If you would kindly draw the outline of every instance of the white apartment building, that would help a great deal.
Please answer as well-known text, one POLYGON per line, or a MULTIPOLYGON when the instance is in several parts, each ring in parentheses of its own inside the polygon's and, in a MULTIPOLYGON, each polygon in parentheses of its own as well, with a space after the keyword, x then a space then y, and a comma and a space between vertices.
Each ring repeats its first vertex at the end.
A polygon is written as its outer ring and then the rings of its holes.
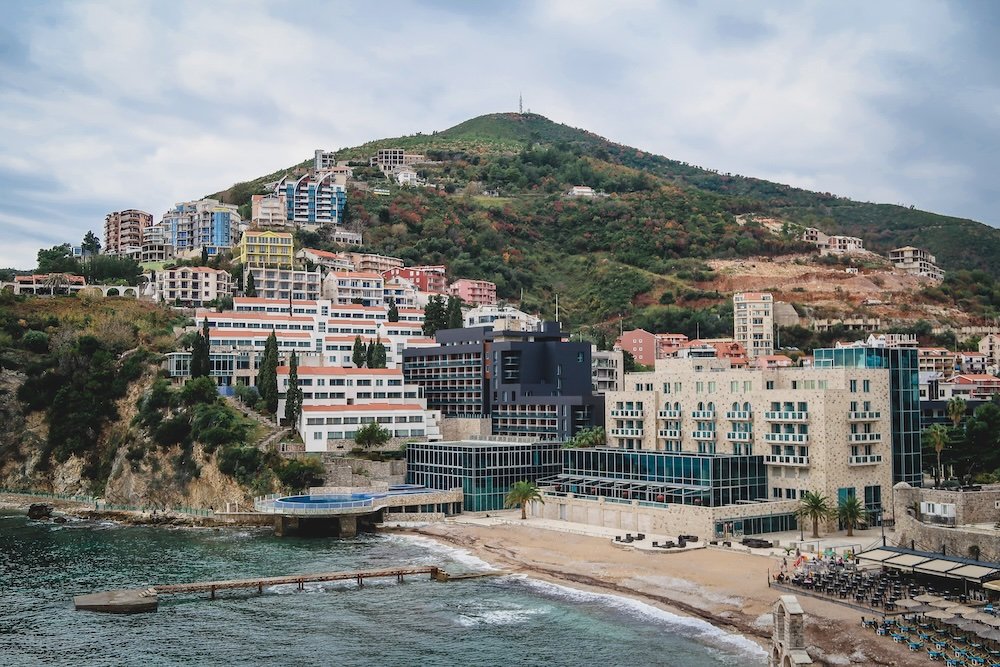
POLYGON ((303 263, 310 262, 315 265, 339 271, 352 271, 356 268, 346 253, 338 253, 308 248, 303 248, 295 253, 295 258, 303 263))
POLYGON ((491 326, 496 330, 521 331, 531 331, 538 330, 541 325, 541 319, 535 316, 527 314, 510 305, 497 305, 484 305, 470 309, 464 313, 465 327, 491 326))
MULTIPOLYGON (((405 438, 422 440, 440 440, 439 413, 427 410, 420 386, 405 383, 401 369, 378 369, 313 366, 298 366, 298 387, 303 391, 303 407, 299 427, 307 451, 318 452, 352 448, 356 430, 369 423, 377 423, 390 432, 393 438, 405 438)), ((281 365, 278 369, 279 398, 278 415, 283 415, 285 398, 289 383, 289 367, 281 365)))
POLYGON ((815 228, 808 228, 803 232, 802 240, 815 245, 819 248, 821 255, 834 254, 834 255, 857 254, 864 252, 863 242, 862 238, 839 235, 828 235, 815 228))
POLYGON ((736 342, 742 344, 746 351, 747 358, 751 360, 761 356, 768 356, 774 354, 774 338, 773 299, 770 293, 743 292, 734 294, 733 298, 734 320, 734 335, 736 342))
POLYGON ((624 373, 624 356, 622 350, 612 350, 604 351, 598 350, 596 346, 592 346, 591 353, 592 375, 592 386, 594 393, 604 394, 621 390, 624 373))
POLYGON ((315 271, 256 267, 247 266, 246 275, 253 275, 257 294, 259 298, 274 300, 316 300, 321 298, 322 280, 321 271, 318 267, 315 271))
POLYGON ((344 305, 355 304, 372 307, 382 307, 384 303, 384 280, 381 274, 373 272, 353 271, 329 271, 323 280, 322 291, 322 297, 337 305, 344 305))
POLYGON ((623 391, 606 393, 606 421, 609 447, 716 455, 763 455, 767 467, 769 496, 774 500, 796 500, 806 491, 818 491, 836 500, 852 493, 872 507, 888 499, 892 476, 892 452, 888 370, 876 369, 812 368, 732 369, 727 359, 659 359, 653 372, 625 374, 623 391))
POLYGON ((995 370, 1000 368, 1000 335, 991 333, 981 337, 978 347, 980 353, 986 356, 986 366, 995 370))
POLYGON ((925 250, 910 246, 890 250, 889 258, 896 269, 908 274, 925 277, 938 281, 943 280, 944 272, 936 264, 936 258, 925 250))
POLYGON ((314 153, 314 170, 318 172, 327 170, 337 166, 337 161, 335 151, 325 151, 322 149, 316 149, 314 153))
POLYGON ((140 257, 139 261, 142 263, 154 263, 163 262, 174 257, 173 246, 170 244, 165 227, 162 222, 144 228, 140 257))
POLYGON ((367 272, 383 273, 390 270, 403 267, 404 263, 402 259, 393 257, 367 253, 351 252, 346 254, 354 265, 354 269, 358 271, 367 272))
POLYGON ((256 229, 278 229, 290 226, 287 216, 287 205, 284 193, 272 194, 267 195, 257 194, 251 196, 251 226, 256 229))
POLYGON ((418 291, 415 285, 411 282, 401 277, 398 276, 384 280, 383 300, 388 306, 390 299, 396 304, 397 308, 414 308, 418 307, 420 299, 418 291))
POLYGON ((232 278, 226 271, 205 267, 183 267, 157 270, 150 283, 153 288, 152 299, 171 304, 180 304, 197 307, 203 306, 223 298, 232 296, 232 278))

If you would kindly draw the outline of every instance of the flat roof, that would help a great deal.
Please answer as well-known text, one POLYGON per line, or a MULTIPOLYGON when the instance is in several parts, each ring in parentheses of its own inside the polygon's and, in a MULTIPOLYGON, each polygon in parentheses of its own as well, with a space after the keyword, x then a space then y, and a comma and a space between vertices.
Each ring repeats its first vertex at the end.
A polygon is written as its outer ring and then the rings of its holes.
POLYGON ((978 583, 995 590, 1000 590, 1000 581, 990 585, 984 584, 985 580, 1000 577, 1000 563, 981 561, 963 557, 901 548, 886 545, 856 554, 858 560, 880 563, 884 566, 902 570, 938 576, 964 579, 978 583))

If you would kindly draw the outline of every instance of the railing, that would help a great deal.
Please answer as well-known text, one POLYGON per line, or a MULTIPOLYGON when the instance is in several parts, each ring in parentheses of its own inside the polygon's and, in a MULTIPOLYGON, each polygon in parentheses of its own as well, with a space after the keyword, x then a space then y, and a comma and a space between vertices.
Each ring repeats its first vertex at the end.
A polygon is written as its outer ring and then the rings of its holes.
POLYGON ((213 517, 215 513, 213 509, 182 507, 172 507, 164 505, 144 505, 112 504, 91 496, 5 489, 0 488, 0 494, 19 495, 40 498, 69 501, 94 505, 95 510, 105 511, 150 512, 154 511, 169 512, 198 516, 213 517))
POLYGON ((733 441, 749 442, 753 440, 753 434, 750 432, 728 432, 726 436, 728 440, 733 441))
POLYGON ((643 410, 626 410, 611 410, 611 417, 624 417, 639 418, 643 417, 643 410))
POLYGON ((682 415, 682 410, 665 409, 658 412, 658 417, 664 419, 680 419, 682 415))
POLYGON ((764 433, 764 440, 768 442, 783 442, 806 443, 808 442, 808 434, 780 433, 764 433))
POLYGON ((848 437, 849 442, 881 442, 881 433, 875 432, 871 432, 869 433, 851 433, 848 437))
POLYGON ((882 455, 853 455, 849 457, 848 464, 853 466, 866 465, 874 465, 882 462, 882 455))
POLYGON ((748 421, 752 420, 752 412, 748 411, 726 411, 726 420, 737 421, 748 421))
POLYGON ((717 436, 717 431, 696 431, 698 430, 692 432, 693 439, 698 440, 709 440, 714 441, 717 436))
POLYGON ((851 411, 848 415, 849 421, 875 421, 881 419, 881 413, 878 411, 851 411))
POLYGON ((692 412, 692 418, 696 420, 714 420, 716 417, 716 411, 712 410, 697 410, 692 412))
POLYGON ((810 465, 808 456, 776 455, 765 455, 765 464, 774 464, 794 466, 808 466, 810 465))
POLYGON ((764 413, 765 419, 772 421, 795 422, 799 422, 808 421, 809 417, 809 413, 805 411, 767 411, 764 413))
POLYGON ((643 428, 614 428, 610 430, 610 435, 615 436, 643 436, 643 428))
POLYGON ((659 437, 673 440, 677 440, 681 439, 681 431, 676 429, 661 429, 657 431, 659 437))
POLYGON ((921 513, 918 518, 923 522, 940 525, 951 526, 956 526, 956 517, 921 513))

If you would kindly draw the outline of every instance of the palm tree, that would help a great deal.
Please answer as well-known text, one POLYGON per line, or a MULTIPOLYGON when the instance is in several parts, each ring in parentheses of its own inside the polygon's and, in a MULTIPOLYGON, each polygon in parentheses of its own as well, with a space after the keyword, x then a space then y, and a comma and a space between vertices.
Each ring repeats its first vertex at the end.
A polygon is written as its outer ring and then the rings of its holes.
POLYGON ((817 492, 808 491, 803 493, 800 499, 800 506, 795 512, 796 516, 801 519, 808 519, 812 520, 813 530, 812 538, 819 538, 819 521, 822 519, 828 519, 835 515, 835 510, 831 507, 829 499, 817 492))
POLYGON ((69 283, 69 281, 65 273, 52 273, 47 276, 44 282, 50 289, 50 295, 54 296, 57 290, 61 290, 63 286, 69 283))
POLYGON ((505 499, 505 507, 510 508, 515 507, 519 505, 521 509, 521 519, 525 520, 527 516, 526 510, 528 502, 537 501, 545 504, 536 483, 525 481, 520 481, 513 484, 505 499))
MULTIPOLYGON (((941 458, 941 454, 949 440, 949 436, 947 428, 941 424, 933 424, 926 430, 926 436, 936 452, 937 458, 937 466, 935 472, 935 486, 939 486, 942 477, 941 458)), ((951 401, 949 401, 948 409, 951 413, 951 401)))
POLYGON ((868 517, 868 513, 861 501, 855 497, 848 497, 838 503, 837 512, 838 519, 847 526, 847 537, 853 536, 853 528, 859 523, 866 521, 868 517))
POLYGON ((953 424, 954 428, 958 428, 966 413, 967 407, 966 401, 960 397, 955 396, 948 400, 946 407, 947 413, 953 424))

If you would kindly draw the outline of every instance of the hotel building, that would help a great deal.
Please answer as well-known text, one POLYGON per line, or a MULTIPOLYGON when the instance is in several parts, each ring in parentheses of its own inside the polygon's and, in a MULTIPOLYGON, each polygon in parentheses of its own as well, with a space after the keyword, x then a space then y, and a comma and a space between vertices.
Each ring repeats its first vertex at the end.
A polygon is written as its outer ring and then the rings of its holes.
POLYGON ((321 270, 317 268, 315 271, 303 270, 296 270, 285 268, 269 268, 261 266, 248 266, 245 275, 253 275, 257 294, 260 298, 286 302, 290 300, 313 301, 321 298, 322 284, 321 270))
POLYGON ((460 279, 451 283, 449 287, 449 293, 453 296, 460 298, 466 304, 471 306, 490 305, 495 304, 497 300, 496 288, 496 284, 492 282, 483 280, 460 279))
POLYGON ((242 236, 234 251, 234 260, 246 266, 292 269, 294 262, 294 247, 292 233, 283 232, 248 230, 242 236))
POLYGON ((152 282, 154 289, 153 298, 169 304, 181 304, 191 307, 201 307, 233 295, 231 275, 225 271, 208 267, 185 267, 170 268, 157 271, 152 282))
POLYGON ((251 227, 255 229, 278 229, 288 227, 286 199, 284 193, 272 194, 267 195, 259 194, 251 195, 251 227))
POLYGON ((395 267, 381 273, 385 279, 401 277, 413 283, 420 292, 440 294, 448 294, 446 267, 442 265, 434 266, 395 267))
POLYGON ((279 196, 284 195, 286 206, 285 218, 287 223, 313 230, 317 229, 321 226, 333 226, 342 224, 344 211, 346 207, 346 179, 344 175, 330 172, 306 173, 298 178, 284 177, 275 184, 274 195, 279 196))

